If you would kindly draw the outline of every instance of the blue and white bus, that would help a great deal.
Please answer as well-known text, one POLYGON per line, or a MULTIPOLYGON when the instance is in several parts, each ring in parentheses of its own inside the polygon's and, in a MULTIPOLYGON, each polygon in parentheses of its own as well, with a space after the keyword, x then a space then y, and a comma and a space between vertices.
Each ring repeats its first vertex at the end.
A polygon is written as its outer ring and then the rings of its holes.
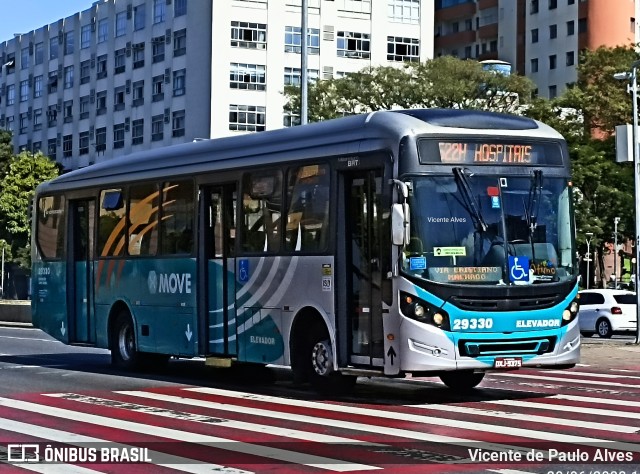
POLYGON ((346 386, 358 376, 438 376, 453 389, 475 388, 487 371, 525 367, 570 368, 579 360, 580 338, 577 322, 577 273, 569 161, 565 140, 548 126, 528 118, 477 111, 418 109, 376 112, 280 130, 198 142, 141 152, 70 172, 37 187, 33 226, 33 324, 63 342, 111 349, 113 364, 126 368, 162 363, 171 357, 204 357, 209 365, 226 366, 236 363, 272 364, 291 367, 295 378, 323 389, 346 386))

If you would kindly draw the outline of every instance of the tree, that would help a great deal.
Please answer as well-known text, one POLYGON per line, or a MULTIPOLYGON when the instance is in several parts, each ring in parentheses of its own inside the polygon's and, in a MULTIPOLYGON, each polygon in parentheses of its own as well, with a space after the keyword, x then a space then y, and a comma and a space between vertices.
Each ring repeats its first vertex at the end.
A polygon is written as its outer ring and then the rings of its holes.
MULTIPOLYGON (((503 112, 512 111, 528 101, 534 84, 528 79, 514 74, 509 76, 482 69, 480 62, 461 60, 447 55, 421 63, 405 63, 399 67, 382 66, 364 69, 341 78, 317 81, 309 85, 308 104, 309 121, 324 120, 344 115, 397 108, 434 107, 483 109, 503 112)), ((285 91, 288 101, 284 109, 292 114, 300 111, 300 92, 298 87, 288 86, 285 91)))
POLYGON ((30 231, 29 207, 32 201, 36 187, 42 182, 56 177, 59 173, 58 165, 40 152, 34 154, 24 151, 12 158, 9 163, 9 170, 0 181, 0 188, 4 191, 0 195, 0 224, 9 237, 14 257, 24 267, 29 267, 29 253, 30 231))

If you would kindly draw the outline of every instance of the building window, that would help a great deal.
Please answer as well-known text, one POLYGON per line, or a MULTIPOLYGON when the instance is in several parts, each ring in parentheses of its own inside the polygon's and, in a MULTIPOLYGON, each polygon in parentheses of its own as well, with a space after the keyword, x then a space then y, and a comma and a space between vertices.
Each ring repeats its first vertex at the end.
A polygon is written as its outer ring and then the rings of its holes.
POLYGON ((63 138, 63 156, 64 158, 68 158, 72 157, 73 153, 73 135, 65 135, 63 138))
POLYGON ((266 24, 235 21, 231 21, 231 46, 252 49, 267 49, 267 28, 266 24))
POLYGON ((396 22, 414 24, 419 24, 420 18, 420 0, 388 0, 388 17, 392 22, 396 22))
MULTIPOLYGON (((285 26, 285 52, 301 53, 301 28, 293 26, 285 26)), ((319 29, 311 28, 307 28, 307 38, 308 54, 319 55, 320 44, 319 29)))
POLYGON ((96 94, 96 115, 101 115, 106 114, 107 110, 107 92, 105 91, 101 91, 96 94))
POLYGON ((538 71, 538 58, 533 58, 532 60, 531 58, 530 65, 531 73, 537 73, 538 71))
POLYGON ((106 78, 108 73, 107 70, 108 66, 107 61, 108 63, 108 57, 106 54, 97 57, 96 68, 97 66, 97 79, 99 79, 106 78))
MULTIPOLYGON (((285 67, 284 72, 284 85, 290 85, 299 86, 301 83, 301 68, 295 68, 285 67)), ((319 79, 319 70, 315 69, 308 69, 307 77, 310 81, 314 81, 319 79)))
POLYGON ((358 58, 362 59, 370 57, 370 35, 366 33, 351 32, 343 31, 338 31, 337 38, 337 57, 358 58))
POLYGON ((159 141, 163 140, 164 119, 164 115, 157 115, 152 117, 152 141, 159 141))
POLYGON ((172 137, 181 137, 185 135, 185 111, 183 110, 173 112, 172 125, 172 137))
POLYGON ((557 97, 557 87, 556 85, 552 85, 548 87, 549 93, 549 99, 552 99, 557 97))
POLYGON ((125 93, 126 89, 125 86, 119 86, 114 89, 114 110, 116 111, 125 110, 125 93))
POLYGON ((48 139, 47 146, 47 155, 50 159, 54 161, 56 160, 57 152, 57 139, 55 138, 50 138, 52 139, 48 139))
POLYGON ((116 14, 115 23, 115 37, 123 36, 126 34, 127 20, 127 12, 123 11, 116 14))
POLYGON ((144 80, 139 80, 141 81, 134 82, 132 88, 133 95, 132 106, 137 107, 135 106, 140 106, 144 104, 144 80))
POLYGON ((85 119, 89 118, 90 110, 90 98, 89 94, 84 96, 80 97, 80 119, 85 119))
POLYGON ((157 76, 153 77, 152 82, 152 101, 155 102, 160 101, 164 99, 164 74, 157 76))
POLYGON ((165 21, 165 12, 166 0, 153 0, 153 23, 155 24, 160 23, 165 21))
POLYGON ((549 35, 550 39, 554 39, 557 38, 557 25, 555 24, 549 26, 549 35))
POLYGON ((52 105, 48 106, 47 111, 48 127, 52 127, 57 125, 57 106, 55 105, 52 105))
POLYGON ((144 128, 144 119, 138 119, 132 121, 132 145, 137 145, 143 143, 144 128))
POLYGON ((42 108, 38 108, 33 111, 33 131, 37 131, 42 129, 42 108))
POLYGON ((575 24, 573 20, 566 22, 567 36, 571 36, 574 35, 575 31, 575 24))
POLYGON ((549 8, 550 10, 558 8, 557 7, 557 0, 549 0, 549 8))
POLYGON ((538 29, 536 28, 531 30, 531 42, 533 43, 537 43, 538 41, 538 29))
POLYGON ((7 85, 6 92, 6 101, 8 106, 10 105, 14 105, 15 103, 15 85, 13 84, 9 84, 11 85, 7 85))
POLYGON ((14 116, 10 116, 6 117, 6 130, 13 131, 14 129, 14 116))
POLYGON ((235 89, 256 90, 260 90, 262 91, 266 89, 266 67, 262 65, 235 63, 231 63, 230 76, 230 88, 235 89))
POLYGON ((186 29, 175 31, 173 41, 173 56, 175 57, 180 56, 186 54, 186 29))
POLYGON ((125 72, 126 49, 124 48, 115 51, 114 64, 114 74, 119 74, 125 72))
POLYGON ((187 0, 174 0, 174 17, 176 17, 186 15, 187 11, 187 0))
POLYGON ((301 124, 301 119, 299 114, 291 113, 285 113, 283 116, 283 126, 285 127, 289 127, 296 126, 301 124))
POLYGON ((89 153, 89 131, 79 132, 79 155, 85 155, 89 153))
POLYGON ((123 123, 113 125, 113 149, 119 149, 124 147, 125 129, 125 124, 123 123))
POLYGON ((133 68, 135 69, 139 68, 144 67, 145 61, 145 43, 138 43, 133 45, 132 50, 133 48, 133 68))
POLYGON ((68 89, 73 87, 74 81, 74 67, 72 66, 66 66, 64 69, 64 89, 68 89))
POLYGON ((20 82, 20 102, 25 102, 28 100, 29 96, 29 82, 28 80, 24 80, 20 82))
POLYGON ((182 69, 173 72, 173 97, 185 95, 186 90, 186 69, 182 69))
POLYGON ((575 60, 574 51, 568 51, 570 52, 566 52, 566 66, 573 66, 575 60))
POLYGON ((69 123, 73 121, 73 100, 68 100, 64 102, 63 107, 63 117, 64 123, 69 123))
POLYGON ((85 84, 90 82, 90 60, 85 60, 80 63, 80 84, 85 84))
POLYGON ((35 65, 42 64, 44 60, 44 42, 40 42, 35 44, 35 65))
POLYGON ((74 52, 74 31, 72 30, 67 32, 64 35, 64 54, 66 55, 75 53, 74 52))
POLYGON ((21 59, 20 68, 23 69, 27 69, 30 67, 30 63, 29 48, 27 47, 28 48, 23 48, 21 51, 21 59))
POLYGON ((244 131, 265 131, 266 115, 266 108, 263 106, 252 106, 231 104, 229 111, 229 130, 244 131))
POLYGON ((165 55, 165 36, 161 36, 152 39, 152 62, 155 63, 164 61, 165 55))
POLYGON ((91 25, 85 25, 81 27, 81 49, 85 49, 90 47, 92 34, 91 33, 91 25))
POLYGON ((103 18, 98 21, 98 29, 97 42, 99 43, 106 42, 108 38, 108 18, 103 18))
POLYGON ((535 14, 538 13, 539 9, 539 5, 538 0, 531 0, 530 7, 530 12, 531 14, 535 14))
POLYGON ((19 117, 19 133, 24 135, 27 131, 29 122, 29 114, 27 113, 21 113, 19 117))
POLYGON ((414 38, 405 38, 403 37, 387 36, 387 60, 392 61, 419 61, 419 40, 414 38))
POLYGON ((146 20, 146 16, 145 5, 144 3, 134 7, 134 30, 138 31, 139 30, 144 29, 146 20))
POLYGON ((39 75, 34 77, 34 98, 37 98, 42 96, 43 90, 43 75, 39 75))
POLYGON ((50 38, 49 43, 49 58, 50 60, 57 59, 58 57, 59 52, 58 45, 59 45, 57 36, 50 38))
POLYGON ((96 128, 95 135, 95 148, 96 152, 106 151, 106 141, 107 131, 106 127, 96 128))
POLYGON ((556 55, 550 55, 549 58, 549 69, 556 69, 557 65, 557 59, 556 55))

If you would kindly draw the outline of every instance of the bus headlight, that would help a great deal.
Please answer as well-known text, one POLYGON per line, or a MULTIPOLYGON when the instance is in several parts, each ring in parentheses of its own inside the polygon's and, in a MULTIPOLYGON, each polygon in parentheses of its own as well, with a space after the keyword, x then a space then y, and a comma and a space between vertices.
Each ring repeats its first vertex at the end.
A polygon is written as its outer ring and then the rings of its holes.
POLYGON ((566 325, 572 321, 577 317, 579 310, 579 300, 577 296, 568 306, 562 313, 562 326, 566 325))
POLYGON ((444 311, 414 296, 404 292, 400 292, 400 310, 403 315, 414 320, 440 328, 448 331, 450 327, 448 314, 444 311))

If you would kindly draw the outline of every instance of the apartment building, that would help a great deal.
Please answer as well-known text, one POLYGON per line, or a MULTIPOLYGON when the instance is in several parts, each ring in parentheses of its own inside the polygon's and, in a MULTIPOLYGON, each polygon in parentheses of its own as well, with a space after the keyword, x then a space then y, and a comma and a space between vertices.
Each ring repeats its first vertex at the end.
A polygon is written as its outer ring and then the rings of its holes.
POLYGON ((638 0, 435 0, 435 55, 452 55, 463 58, 482 60, 499 59, 510 63, 515 71, 532 79, 537 86, 537 94, 543 97, 552 98, 562 93, 568 85, 576 81, 579 53, 586 49, 594 50, 601 46, 611 47, 638 43, 638 0))
MULTIPOLYGON (((100 0, 84 11, 0 43, 0 126, 14 131, 14 149, 40 150, 62 164, 65 169, 75 169, 122 154, 204 138, 274 129, 298 123, 300 117, 283 115, 285 84, 300 84, 301 36, 301 0, 100 0)), ((371 66, 400 64, 404 61, 423 61, 433 57, 433 0, 308 0, 308 74, 311 79, 338 77, 371 66)))

